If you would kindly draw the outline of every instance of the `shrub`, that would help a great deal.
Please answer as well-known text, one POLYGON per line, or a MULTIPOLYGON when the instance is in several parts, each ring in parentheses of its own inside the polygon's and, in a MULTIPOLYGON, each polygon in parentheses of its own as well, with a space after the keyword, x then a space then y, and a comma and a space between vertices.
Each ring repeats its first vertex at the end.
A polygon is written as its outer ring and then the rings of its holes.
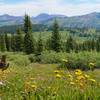
POLYGON ((90 69, 89 68, 89 63, 92 63, 90 62, 95 63, 95 67, 98 68, 100 68, 100 53, 94 52, 81 52, 79 53, 67 53, 66 59, 68 60, 68 64, 67 62, 66 67, 73 69, 77 69, 78 68, 84 70, 90 69))
POLYGON ((30 54, 28 57, 28 58, 31 63, 36 62, 36 58, 35 54, 30 54))
POLYGON ((61 53, 63 52, 57 53, 54 51, 45 51, 41 53, 40 58, 42 63, 60 63, 62 59, 65 59, 66 57, 66 53, 61 53))
POLYGON ((15 65, 22 66, 28 66, 26 65, 30 64, 30 62, 27 55, 25 55, 21 53, 6 53, 8 61, 9 61, 15 64, 15 65))

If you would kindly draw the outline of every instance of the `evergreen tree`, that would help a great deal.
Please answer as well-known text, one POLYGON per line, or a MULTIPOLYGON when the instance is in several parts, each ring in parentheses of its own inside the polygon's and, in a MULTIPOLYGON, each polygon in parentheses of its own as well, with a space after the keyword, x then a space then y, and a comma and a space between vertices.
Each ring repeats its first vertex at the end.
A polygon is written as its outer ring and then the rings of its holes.
POLYGON ((32 25, 30 19, 31 18, 27 15, 25 15, 24 24, 24 30, 25 34, 24 41, 24 47, 26 54, 30 54, 35 52, 35 41, 32 35, 32 25))
POLYGON ((51 48, 51 38, 48 38, 45 43, 45 48, 46 50, 50 50, 51 48))
POLYGON ((5 35, 5 39, 6 47, 7 51, 11 51, 11 41, 10 38, 11 40, 10 36, 8 36, 7 32, 5 35))
POLYGON ((71 37, 73 36, 69 36, 66 43, 66 52, 70 53, 73 49, 74 51, 75 43, 75 42, 73 38, 71 37))
POLYGON ((56 20, 55 21, 53 26, 53 30, 51 38, 51 49, 57 52, 61 51, 61 37, 59 33, 59 26, 56 20))
POLYGON ((16 32, 15 41, 16 52, 17 51, 23 51, 23 44, 24 46, 23 41, 24 43, 22 33, 20 29, 18 28, 16 32))
POLYGON ((94 39, 92 39, 91 42, 91 49, 94 50, 96 49, 96 44, 94 39))
POLYGON ((5 40, 5 36, 6 35, 2 34, 0 36, 0 50, 3 52, 7 51, 6 50, 6 45, 5 40))
POLYGON ((24 49, 27 55, 28 54, 35 53, 35 41, 31 33, 32 32, 29 32, 25 34, 24 41, 24 48, 26 49, 24 49))
POLYGON ((37 51, 36 49, 37 55, 40 55, 43 50, 43 43, 42 38, 40 33, 39 38, 37 44, 37 51))
POLYGON ((15 35, 13 33, 11 36, 11 51, 15 52, 16 50, 16 46, 15 35))
POLYGON ((100 38, 99 36, 96 42, 96 48, 97 52, 100 52, 100 38))
POLYGON ((32 24, 30 18, 27 14, 25 14, 24 21, 24 32, 27 33, 30 31, 31 33, 32 29, 32 24))

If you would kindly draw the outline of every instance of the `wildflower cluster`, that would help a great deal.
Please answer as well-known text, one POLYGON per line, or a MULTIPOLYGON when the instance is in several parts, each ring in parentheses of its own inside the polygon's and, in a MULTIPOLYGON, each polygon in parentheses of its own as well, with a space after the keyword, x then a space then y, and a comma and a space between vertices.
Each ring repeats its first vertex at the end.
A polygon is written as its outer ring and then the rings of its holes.
POLYGON ((63 80, 64 79, 65 80, 66 79, 67 84, 65 85, 69 86, 67 85, 72 86, 73 86, 77 88, 78 89, 82 90, 82 91, 86 89, 89 85, 94 86, 92 85, 97 85, 97 84, 96 80, 91 78, 90 76, 86 74, 82 71, 79 69, 77 69, 73 72, 74 71, 70 72, 71 71, 66 72, 66 74, 61 73, 61 71, 60 70, 56 70, 54 71, 55 75, 56 78, 59 79, 63 80))
POLYGON ((88 85, 96 85, 96 83, 97 83, 95 79, 92 79, 89 75, 85 74, 79 69, 75 70, 72 76, 71 74, 67 76, 71 77, 69 78, 71 79, 69 83, 71 84, 69 85, 74 85, 75 86, 81 90, 82 90, 86 89, 88 85))
POLYGON ((56 78, 61 78, 62 77, 61 72, 62 71, 56 70, 54 71, 55 75, 56 78))

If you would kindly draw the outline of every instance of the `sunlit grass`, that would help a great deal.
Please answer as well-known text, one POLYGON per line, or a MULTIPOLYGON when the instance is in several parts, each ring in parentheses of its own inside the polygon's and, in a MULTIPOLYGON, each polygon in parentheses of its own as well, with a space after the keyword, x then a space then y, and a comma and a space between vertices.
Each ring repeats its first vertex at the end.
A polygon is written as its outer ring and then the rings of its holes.
POLYGON ((80 100, 81 97, 81 100, 99 100, 100 96, 100 74, 100 70, 97 70, 84 72, 80 70, 72 71, 61 70, 57 70, 57 65, 53 64, 31 64, 27 66, 15 66, 13 63, 12 66, 4 72, 2 73, 0 70, 0 98, 3 100, 9 100, 7 99, 16 100, 25 100, 23 99, 30 100, 80 100))

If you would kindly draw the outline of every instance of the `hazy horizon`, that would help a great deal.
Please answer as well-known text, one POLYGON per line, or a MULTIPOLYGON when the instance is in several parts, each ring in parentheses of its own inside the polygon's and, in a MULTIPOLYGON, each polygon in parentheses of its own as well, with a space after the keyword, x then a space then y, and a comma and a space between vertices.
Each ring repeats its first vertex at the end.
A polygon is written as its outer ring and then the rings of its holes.
POLYGON ((53 14, 58 14, 65 15, 70 17, 71 16, 76 16, 88 14, 94 12, 100 12, 100 0, 0 0, 0 15, 7 14, 17 16, 22 16, 26 13, 30 15, 31 16, 37 16, 37 15, 42 13, 53 14))
MULTIPOLYGON (((31 17, 36 17, 40 15, 41 14, 56 15, 60 15, 68 17, 73 17, 77 16, 75 17, 79 16, 83 16, 89 14, 96 13, 100 13, 100 12, 92 12, 84 14, 78 15, 74 15, 70 16, 62 14, 55 14, 51 13, 53 14, 47 13, 42 12, 36 15, 31 15, 31 17)), ((22 17, 23 15, 23 18, 25 14, 28 14, 26 13, 22 15, 13 15, 5 13, 4 14, 0 14, 0 16, 6 15, 18 17, 22 17)))

